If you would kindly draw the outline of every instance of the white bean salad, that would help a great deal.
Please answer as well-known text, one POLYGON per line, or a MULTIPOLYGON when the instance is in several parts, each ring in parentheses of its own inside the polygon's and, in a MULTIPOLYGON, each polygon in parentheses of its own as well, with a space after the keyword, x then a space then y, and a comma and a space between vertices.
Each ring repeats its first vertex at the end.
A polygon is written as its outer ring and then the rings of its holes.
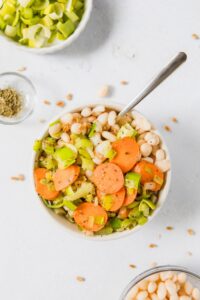
POLYGON ((200 291, 197 287, 193 286, 189 279, 187 279, 186 273, 182 272, 179 273, 174 271, 163 271, 165 272, 156 273, 152 275, 141 281, 132 288, 128 294, 125 300, 200 300, 200 291))
POLYGON ((138 113, 134 111, 123 117, 118 117, 118 112, 102 105, 92 107, 85 107, 80 111, 67 113, 49 125, 48 133, 43 139, 35 141, 34 149, 37 153, 34 172, 35 186, 37 192, 46 206, 57 214, 76 224, 79 229, 87 234, 93 235, 95 234, 102 235, 134 228, 147 222, 149 217, 156 209, 159 197, 159 193, 165 183, 166 173, 170 168, 170 163, 162 146, 162 141, 149 122, 138 113))

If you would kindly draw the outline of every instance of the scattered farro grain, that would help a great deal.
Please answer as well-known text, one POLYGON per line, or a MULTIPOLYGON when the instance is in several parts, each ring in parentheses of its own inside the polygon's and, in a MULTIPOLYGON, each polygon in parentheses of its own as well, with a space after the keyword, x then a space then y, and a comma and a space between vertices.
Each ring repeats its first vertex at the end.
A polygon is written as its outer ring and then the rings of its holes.
POLYGON ((70 101, 73 99, 73 95, 74 94, 70 93, 66 95, 66 99, 70 101))
POLYGON ((191 251, 187 251, 187 253, 190 257, 191 256, 193 255, 191 251))
POLYGON ((58 101, 57 100, 56 105, 60 107, 64 107, 66 105, 64 101, 58 101))
POLYGON ((135 269, 137 266, 133 264, 129 264, 129 267, 135 269))
POLYGON ((98 95, 100 96, 98 97, 104 97, 108 96, 109 92, 109 86, 108 85, 104 85, 99 91, 98 95))
POLYGON ((22 174, 17 175, 19 176, 13 176, 12 175, 11 180, 20 181, 24 181, 25 180, 25 176, 22 174))
POLYGON ((51 105, 51 102, 48 100, 43 100, 43 103, 46 105, 51 105))
POLYGON ((121 85, 128 85, 128 81, 124 80, 122 80, 120 81, 121 85))
POLYGON ((174 230, 174 227, 170 226, 166 226, 166 230, 170 231, 174 230))
POLYGON ((200 38, 199 35, 198 36, 195 32, 193 35, 192 33, 192 38, 197 40, 198 39, 200 38))
POLYGON ((77 276, 76 278, 78 280, 76 281, 83 282, 86 280, 85 278, 81 276, 77 276))
POLYGON ((171 121, 172 119, 172 122, 177 123, 178 123, 178 121, 176 117, 172 117, 171 121))
POLYGON ((46 120, 42 118, 40 119, 39 120, 40 123, 45 123, 46 121, 46 120))
POLYGON ((157 266, 159 264, 156 262, 152 262, 150 265, 151 268, 153 268, 157 266))
POLYGON ((196 233, 193 229, 189 228, 187 231, 189 235, 195 235, 196 233))
POLYGON ((159 246, 156 244, 151 243, 153 244, 149 244, 149 248, 157 248, 159 246))
POLYGON ((171 132, 172 131, 170 127, 168 125, 164 125, 163 127, 165 131, 166 130, 167 132, 171 132))
POLYGON ((27 67, 23 66, 17 69, 18 72, 23 72, 27 70, 27 67))

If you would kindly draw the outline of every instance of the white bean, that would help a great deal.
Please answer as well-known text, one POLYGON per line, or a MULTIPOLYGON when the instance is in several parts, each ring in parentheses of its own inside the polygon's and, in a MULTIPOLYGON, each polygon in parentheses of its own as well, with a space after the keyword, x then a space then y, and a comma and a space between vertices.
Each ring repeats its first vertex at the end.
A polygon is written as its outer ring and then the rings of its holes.
POLYGON ((65 146, 65 142, 63 140, 59 139, 57 142, 57 148, 61 148, 61 147, 65 146))
POLYGON ((107 123, 108 119, 108 114, 109 113, 105 112, 101 114, 100 114, 97 119, 102 125, 105 125, 107 123))
POLYGON ((63 124, 71 124, 73 120, 73 115, 71 113, 67 113, 63 115, 60 119, 63 124))
POLYGON ((184 289, 187 295, 191 295, 192 293, 193 288, 192 284, 188 281, 186 281, 184 287, 184 289))
POLYGON ((180 295, 179 300, 192 300, 192 298, 188 296, 187 296, 183 295, 185 296, 181 296, 180 295))
POLYGON ((110 142, 111 141, 103 141, 97 145, 95 149, 95 153, 96 152, 104 156, 105 158, 105 156, 110 148, 111 150, 112 148, 110 142))
POLYGON ((145 280, 141 280, 138 284, 139 289, 143 290, 147 290, 148 285, 148 281, 144 279, 145 280))
POLYGON ((133 285, 133 287, 130 291, 127 296, 128 299, 126 300, 131 300, 135 299, 136 296, 138 292, 138 288, 136 284, 134 287, 133 285))
POLYGON ((49 133, 51 137, 53 137, 58 133, 60 132, 61 128, 61 124, 59 123, 57 123, 49 127, 49 133))
POLYGON ((98 158, 99 157, 94 157, 93 160, 94 163, 98 165, 99 165, 103 162, 102 159, 98 158))
POLYGON ((161 272, 160 275, 160 277, 162 281, 166 281, 167 279, 171 279, 173 277, 173 273, 170 271, 164 271, 166 272, 161 272))
POLYGON ((155 281, 159 280, 159 274, 153 274, 149 276, 148 279, 150 281, 155 281))
POLYGON ((116 124, 112 126, 111 129, 115 135, 116 134, 117 134, 120 128, 121 127, 117 124, 116 124))
POLYGON ((179 300, 179 297, 177 293, 176 293, 172 295, 170 295, 169 300, 179 300))
POLYGON ((157 293, 159 299, 161 300, 165 298, 167 293, 167 291, 164 283, 162 282, 160 282, 158 286, 157 293))
POLYGON ((82 125, 79 123, 73 123, 71 127, 71 132, 75 134, 80 134, 82 131, 82 125))
POLYGON ((100 90, 98 95, 100 96, 98 97, 106 97, 108 95, 109 91, 109 86, 108 85, 104 85, 100 90))
POLYGON ((132 125, 137 129, 141 130, 141 133, 147 131, 151 130, 151 125, 148 120, 141 116, 137 118, 132 122, 132 125))
POLYGON ((91 123, 93 123, 96 119, 96 117, 95 116, 91 116, 87 118, 87 121, 91 123))
POLYGON ((93 173, 91 170, 86 170, 85 173, 88 179, 90 179, 92 177, 93 173))
POLYGON ((157 284, 153 281, 150 281, 148 285, 148 292, 150 293, 154 293, 155 292, 157 288, 157 284))
POLYGON ((93 157, 95 156, 93 150, 90 148, 88 148, 86 149, 89 154, 91 157, 91 158, 95 158, 93 157))
MULTIPOLYGON (((172 295, 176 294, 177 290, 176 289, 176 285, 172 280, 168 279, 165 281, 165 284, 166 288, 170 295, 172 295)), ((170 278, 169 276, 168 278, 170 278)))
POLYGON ((148 162, 153 163, 154 162, 153 158, 149 157, 145 157, 141 159, 144 160, 148 162))
POLYGON ((140 147, 141 154, 145 157, 149 156, 151 154, 152 150, 152 146, 147 143, 143 143, 140 147))
POLYGON ((199 300, 200 298, 200 290, 198 288, 194 288, 192 291, 192 296, 195 300, 199 300))
POLYGON ((151 299, 154 300, 159 300, 159 299, 157 295, 157 293, 156 295, 155 293, 151 295, 151 299))
POLYGON ((108 115, 108 122, 109 126, 114 126, 116 122, 116 119, 117 115, 115 111, 110 111, 108 115))
POLYGON ((100 106, 96 106, 94 109, 93 107, 92 114, 95 116, 97 116, 104 112, 105 112, 105 106, 99 105, 100 106))
POLYGON ((86 107, 81 111, 81 115, 84 117, 89 117, 92 113, 92 111, 90 107, 86 107))
POLYGON ((69 143, 70 142, 70 138, 68 134, 65 132, 64 131, 61 135, 61 138, 64 142, 69 143))
POLYGON ((102 130, 102 126, 100 122, 98 121, 95 122, 96 125, 95 130, 96 132, 100 132, 101 134, 102 130))
POLYGON ((136 297, 137 300, 145 300, 147 298, 148 294, 146 291, 142 291, 138 293, 136 297))
POLYGON ((187 276, 186 274, 182 272, 183 273, 179 273, 178 276, 178 282, 182 284, 186 282, 187 276))
POLYGON ((161 161, 156 161, 156 163, 155 163, 158 168, 163 172, 165 172, 169 171, 170 167, 170 161, 168 160, 159 160, 161 161))
POLYGON ((111 142, 117 141, 115 140, 117 139, 115 135, 114 135, 108 131, 103 131, 102 134, 103 137, 111 142))
POLYGON ((100 133, 95 133, 90 139, 94 146, 98 145, 102 140, 101 141, 101 137, 100 133))
POLYGON ((144 139, 148 142, 147 143, 153 146, 158 145, 160 143, 160 139, 158 135, 153 132, 149 132, 145 135, 144 139))
POLYGON ((156 158, 156 160, 164 160, 166 156, 165 153, 166 152, 162 149, 158 149, 155 154, 156 158))

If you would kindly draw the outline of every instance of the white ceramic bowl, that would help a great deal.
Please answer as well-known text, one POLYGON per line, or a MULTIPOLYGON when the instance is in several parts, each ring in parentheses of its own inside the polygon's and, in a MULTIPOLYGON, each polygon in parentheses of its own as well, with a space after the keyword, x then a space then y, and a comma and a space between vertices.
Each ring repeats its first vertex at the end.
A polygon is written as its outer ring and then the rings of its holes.
MULTIPOLYGON (((115 232, 109 235, 99 236, 98 235, 90 236, 86 235, 79 230, 76 225, 71 223, 64 218, 55 214, 52 210, 47 208, 38 195, 35 190, 33 172, 34 167, 35 163, 37 157, 35 153, 33 153, 31 170, 32 174, 32 179, 34 192, 39 200, 39 201, 46 211, 50 213, 54 218, 56 220, 65 227, 65 231, 66 230, 73 235, 92 240, 96 240, 100 241, 105 240, 109 240, 121 238, 133 233, 145 226, 157 215, 166 200, 170 185, 171 179, 171 170, 166 173, 166 181, 164 186, 160 192, 159 197, 157 208, 151 216, 150 215, 146 224, 141 226, 139 225, 132 229, 121 232, 115 232)), ((84 106, 94 107, 97 105, 102 104, 109 108, 119 111, 123 108, 123 105, 115 103, 109 102, 109 105, 101 102, 102 103, 87 104, 83 106, 79 107, 75 106, 70 109, 65 109, 62 113, 58 115, 49 122, 49 124, 60 118, 64 113, 69 112, 76 112, 82 110, 84 106)), ((167 158, 169 159, 169 152, 167 147, 163 139, 163 138, 158 130, 153 131, 158 134, 161 138, 162 142, 161 144, 163 149, 165 149, 167 158)), ((48 133, 48 124, 41 133, 41 134, 36 137, 36 139, 41 139, 45 137, 48 133)))
POLYGON ((66 40, 62 41, 58 41, 47 46, 42 48, 32 48, 25 46, 22 45, 9 38, 3 33, 0 30, 0 43, 4 42, 11 45, 18 49, 19 49, 37 54, 47 54, 56 52, 61 50, 67 47, 73 43, 83 31, 85 28, 89 20, 91 13, 93 4, 93 0, 85 0, 85 10, 81 20, 78 26, 72 35, 67 38, 66 40))

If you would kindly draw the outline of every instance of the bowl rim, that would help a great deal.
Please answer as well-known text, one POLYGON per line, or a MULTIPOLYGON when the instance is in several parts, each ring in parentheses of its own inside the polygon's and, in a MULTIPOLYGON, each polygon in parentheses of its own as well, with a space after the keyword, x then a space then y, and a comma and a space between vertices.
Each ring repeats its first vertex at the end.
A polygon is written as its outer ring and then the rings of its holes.
POLYGON ((5 41, 6 43, 11 45, 11 44, 16 48, 30 53, 41 54, 48 54, 56 52, 62 50, 72 44, 79 36, 82 33, 86 26, 90 18, 92 10, 93 4, 93 0, 85 0, 85 9, 82 17, 80 22, 75 30, 66 40, 58 42, 57 44, 53 44, 42 48, 31 48, 27 46, 22 45, 17 42, 16 42, 8 37, 3 33, 0 34, 1 39, 5 41))
MULTIPOLYGON (((138 225, 132 229, 101 236, 95 235, 90 236, 85 234, 78 230, 72 230, 65 225, 69 222, 62 222, 63 218, 55 214, 52 210, 47 208, 44 203, 42 203, 41 199, 37 193, 35 189, 34 180, 34 176, 33 172, 35 164, 37 154, 32 150, 31 169, 31 178, 32 186, 34 193, 38 198, 40 203, 50 215, 52 215, 54 219, 59 223, 64 226, 67 231, 73 236, 94 241, 108 241, 126 237, 140 230, 146 226, 150 222, 154 219, 164 205, 168 195, 170 187, 171 181, 171 168, 166 174, 166 181, 164 186, 162 190, 161 189, 162 194, 161 195, 163 199, 162 204, 158 206, 152 216, 149 216, 147 224, 142 225, 138 225)), ((47 124, 43 128, 40 133, 35 139, 42 139, 47 133, 49 125, 50 124, 60 118, 64 114, 70 112, 76 112, 81 110, 85 107, 94 107, 98 105, 103 105, 112 109, 112 108, 119 111, 123 108, 123 104, 112 101, 107 102, 106 100, 102 100, 104 101, 87 102, 80 106, 76 104, 73 104, 65 109, 54 117, 49 120, 47 124)), ((167 147, 164 139, 160 132, 156 129, 153 131, 157 132, 161 139, 168 158, 171 162, 169 151, 167 147)), ((146 118, 148 120, 145 115, 141 113, 136 110, 135 111, 146 118)), ((154 123, 150 122, 153 128, 154 128, 153 124, 154 123)))
POLYGON ((186 267, 184 267, 176 265, 160 265, 146 270, 141 273, 132 279, 125 288, 122 293, 119 299, 120 300, 126 300, 126 298, 133 287, 142 280, 150 276, 151 275, 162 272, 167 271, 183 272, 195 278, 200 280, 200 274, 195 273, 191 271, 186 267))
MULTIPOLYGON (((0 75, 0 79, 5 76, 15 76, 20 78, 26 82, 31 88, 34 94, 34 99, 37 95, 37 91, 32 81, 26 76, 17 72, 11 71, 7 71, 5 72, 1 72, 0 75)), ((37 101, 33 100, 33 104, 31 110, 26 113, 23 117, 15 121, 9 122, 11 121, 5 121, 1 119, 0 120, 0 124, 5 125, 15 125, 20 123, 27 119, 33 112, 34 111, 35 103, 37 101)))

